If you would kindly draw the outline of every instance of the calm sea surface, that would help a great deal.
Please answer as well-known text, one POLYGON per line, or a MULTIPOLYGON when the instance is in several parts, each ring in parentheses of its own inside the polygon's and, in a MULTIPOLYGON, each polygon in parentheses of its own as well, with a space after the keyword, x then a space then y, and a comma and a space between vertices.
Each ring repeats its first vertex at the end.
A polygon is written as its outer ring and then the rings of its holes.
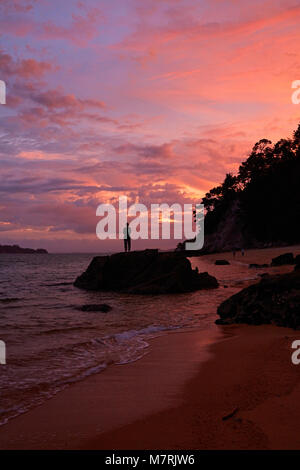
POLYGON ((0 339, 6 342, 7 365, 0 365, 0 424, 42 402, 70 384, 98 372, 115 363, 124 364, 138 359, 147 353, 148 338, 167 333, 171 330, 198 328, 205 330, 212 328, 216 315, 216 309, 220 302, 240 289, 250 279, 257 277, 257 273, 249 272, 248 265, 237 262, 227 267, 218 267, 200 258, 192 258, 193 265, 216 276, 221 285, 220 289, 184 294, 157 296, 141 296, 111 293, 87 292, 75 288, 72 284, 76 277, 87 267, 93 256, 85 254, 12 255, 0 254, 0 339), (84 304, 107 303, 113 308, 110 312, 81 312, 78 308, 84 304))

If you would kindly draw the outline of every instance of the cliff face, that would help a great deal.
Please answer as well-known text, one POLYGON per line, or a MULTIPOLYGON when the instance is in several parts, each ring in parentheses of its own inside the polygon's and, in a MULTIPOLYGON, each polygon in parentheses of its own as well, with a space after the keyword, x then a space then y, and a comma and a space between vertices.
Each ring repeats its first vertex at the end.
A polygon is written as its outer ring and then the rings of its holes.
POLYGON ((206 253, 220 252, 225 251, 231 251, 236 249, 249 248, 258 248, 263 246, 263 243, 257 241, 250 233, 241 216, 239 201, 234 201, 224 214, 221 219, 216 229, 213 233, 205 234, 205 239, 203 251, 206 253))
MULTIPOLYGON (((259 248, 265 245, 261 242, 257 241, 253 235, 251 235, 249 230, 243 221, 241 214, 239 201, 234 201, 230 207, 223 214, 215 230, 211 233, 207 233, 204 223, 204 246, 200 251, 186 252, 186 256, 197 256, 208 253, 214 253, 237 250, 244 248, 259 248)), ((178 244, 176 251, 185 251, 185 242, 178 244)))
POLYGON ((218 281, 207 273, 198 273, 198 271, 192 269, 190 261, 181 255, 174 253, 159 253, 158 250, 145 250, 126 253, 119 253, 109 256, 103 256, 95 257, 90 264, 85 272, 77 278, 74 284, 77 287, 88 290, 108 290, 138 294, 160 294, 189 292, 201 289, 215 288, 218 287, 218 281))
POLYGON ((17 245, 0 245, 0 255, 1 253, 14 254, 34 254, 32 253, 46 254, 48 253, 47 250, 43 249, 36 249, 38 250, 27 248, 22 248, 17 245))
POLYGON ((223 182, 206 193, 202 200, 206 210, 205 221, 205 243, 202 253, 254 247, 273 246, 283 246, 297 244, 300 240, 300 226, 297 222, 300 215, 300 193, 299 189, 300 169, 300 124, 290 139, 281 139, 274 144, 267 139, 262 139, 254 145, 249 157, 240 166, 237 174, 227 173, 223 182))

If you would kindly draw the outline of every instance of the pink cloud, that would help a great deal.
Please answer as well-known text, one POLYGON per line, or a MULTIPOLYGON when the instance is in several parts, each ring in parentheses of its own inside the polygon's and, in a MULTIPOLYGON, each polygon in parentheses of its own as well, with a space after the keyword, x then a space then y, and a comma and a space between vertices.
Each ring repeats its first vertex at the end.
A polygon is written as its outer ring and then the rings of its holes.
POLYGON ((4 17, 0 19, 1 32, 15 36, 23 37, 32 34, 44 40, 65 40, 74 44, 80 47, 86 46, 90 40, 96 37, 99 31, 99 26, 103 23, 104 19, 103 15, 99 8, 95 7, 89 8, 78 2, 77 9, 80 13, 72 13, 70 24, 61 26, 51 20, 41 21, 36 20, 33 15, 30 14, 37 3, 37 0, 28 1, 18 0, 12 1, 2 0, 0 6, 4 17))
POLYGON ((72 20, 70 26, 59 26, 50 21, 47 22, 41 25, 39 29, 39 35, 44 39, 53 39, 51 40, 63 39, 71 42, 78 46, 84 46, 92 39, 97 36, 99 30, 99 26, 103 21, 103 13, 97 8, 92 8, 82 15, 72 14, 72 20))
POLYGON ((241 161, 246 158, 255 142, 264 137, 274 140, 290 135, 299 120, 299 109, 291 104, 291 81, 300 78, 299 55, 298 51, 300 7, 290 8, 293 2, 264 1, 257 3, 214 0, 199 2, 184 0, 150 0, 123 2, 116 0, 111 7, 103 1, 103 13, 93 9, 94 2, 68 4, 56 23, 54 9, 50 8, 49 21, 40 2, 21 11, 21 2, 12 2, 8 20, 1 31, 10 34, 6 52, 0 54, 1 72, 9 78, 9 114, 1 120, 2 138, 0 149, 0 201, 0 230, 13 237, 28 236, 52 240, 94 240, 96 206, 102 201, 116 201, 120 194, 127 194, 133 202, 136 198, 147 204, 154 202, 197 201, 210 189, 221 182, 228 171, 235 172, 241 161))
POLYGON ((81 110, 87 107, 92 107, 100 109, 105 109, 106 107, 105 103, 99 100, 91 99, 81 99, 77 97, 73 94, 65 94, 58 90, 49 90, 38 95, 34 96, 34 101, 50 109, 64 108, 69 109, 77 109, 81 110))
POLYGON ((25 79, 33 77, 36 78, 40 78, 47 72, 55 69, 53 64, 43 61, 39 61, 32 59, 15 60, 8 54, 0 50, 0 66, 1 72, 8 76, 14 75, 25 79))

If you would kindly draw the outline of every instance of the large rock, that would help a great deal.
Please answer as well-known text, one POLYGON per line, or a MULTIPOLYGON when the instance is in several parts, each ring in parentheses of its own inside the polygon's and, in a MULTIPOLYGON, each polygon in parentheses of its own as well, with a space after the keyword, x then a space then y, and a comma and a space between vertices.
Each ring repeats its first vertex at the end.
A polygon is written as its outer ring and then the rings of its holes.
POLYGON ((217 312, 220 318, 215 322, 219 324, 243 323, 256 325, 263 324, 272 324, 294 328, 300 328, 300 269, 287 274, 276 276, 264 276, 259 283, 250 286, 244 289, 223 302, 218 308, 217 312))
POLYGON ((271 266, 280 266, 290 264, 294 264, 295 262, 294 258, 293 253, 287 253, 280 255, 272 259, 271 266))
POLYGON ((251 263, 250 265, 249 263, 249 268, 256 268, 260 269, 261 268, 266 268, 270 266, 267 264, 263 264, 251 263))
POLYGON ((85 312, 101 312, 105 313, 109 312, 112 308, 110 305, 106 304, 85 304, 80 307, 76 308, 79 310, 85 312))
POLYGON ((158 250, 147 250, 126 253, 119 253, 109 256, 99 256, 94 258, 84 273, 77 278, 74 284, 77 287, 89 290, 108 290, 124 292, 136 294, 156 294, 179 293, 194 291, 200 289, 218 288, 218 281, 207 273, 198 273, 198 271, 192 269, 190 261, 186 258, 173 252, 163 253, 159 253, 158 250))

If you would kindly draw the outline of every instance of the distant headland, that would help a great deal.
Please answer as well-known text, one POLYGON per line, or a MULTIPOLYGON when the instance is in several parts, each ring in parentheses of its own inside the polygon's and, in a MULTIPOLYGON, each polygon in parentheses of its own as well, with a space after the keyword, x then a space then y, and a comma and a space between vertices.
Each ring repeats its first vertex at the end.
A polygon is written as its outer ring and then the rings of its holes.
POLYGON ((47 250, 43 249, 39 249, 23 248, 17 245, 0 245, 0 254, 6 253, 13 254, 21 254, 23 253, 28 254, 32 254, 36 253, 41 254, 46 254, 48 253, 47 250))

